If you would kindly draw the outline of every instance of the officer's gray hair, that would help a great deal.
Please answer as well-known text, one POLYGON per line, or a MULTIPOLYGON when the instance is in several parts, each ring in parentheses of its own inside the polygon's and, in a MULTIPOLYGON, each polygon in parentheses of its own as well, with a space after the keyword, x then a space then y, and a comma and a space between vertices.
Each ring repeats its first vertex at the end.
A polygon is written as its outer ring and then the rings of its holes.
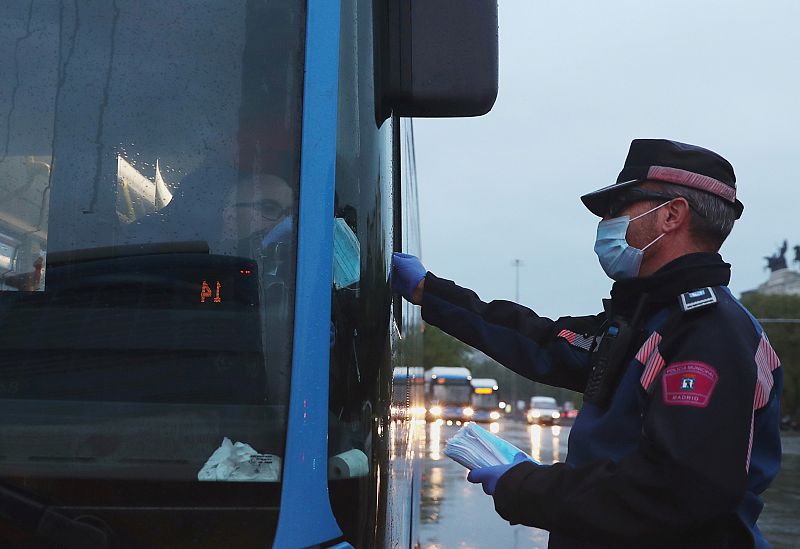
POLYGON ((720 197, 698 190, 679 185, 658 182, 661 191, 671 196, 685 198, 691 206, 690 229, 691 234, 701 243, 718 251, 722 244, 731 232, 736 218, 736 214, 733 206, 720 197))

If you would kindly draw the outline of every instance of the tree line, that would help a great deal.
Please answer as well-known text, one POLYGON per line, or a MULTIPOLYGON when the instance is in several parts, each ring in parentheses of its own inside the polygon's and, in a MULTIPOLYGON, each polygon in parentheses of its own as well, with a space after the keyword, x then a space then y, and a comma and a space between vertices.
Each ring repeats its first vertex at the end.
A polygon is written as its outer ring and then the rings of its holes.
POLYGON ((771 295, 748 293, 742 297, 741 301, 751 312, 755 316, 762 321, 762 325, 772 346, 780 359, 783 372, 784 388, 781 400, 781 407, 782 415, 791 417, 800 421, 800 296, 786 295, 771 295))

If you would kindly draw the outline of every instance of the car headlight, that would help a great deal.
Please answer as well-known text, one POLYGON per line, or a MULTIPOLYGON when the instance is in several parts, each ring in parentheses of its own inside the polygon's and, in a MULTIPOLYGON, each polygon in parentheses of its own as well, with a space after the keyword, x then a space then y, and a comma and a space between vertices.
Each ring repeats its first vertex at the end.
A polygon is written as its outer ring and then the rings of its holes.
POLYGON ((561 418, 560 417, 560 413, 558 412, 553 412, 552 414, 552 418, 555 419, 561 418))
POLYGON ((434 406, 429 409, 431 415, 436 416, 440 416, 442 413, 442 408, 439 406, 434 406))
POLYGON ((463 409, 462 412, 465 417, 471 417, 474 415, 474 411, 471 407, 467 407, 463 409))
POLYGON ((490 414, 490 419, 495 420, 499 419, 500 417, 500 413, 496 411, 492 411, 490 414))
POLYGON ((531 411, 531 416, 535 418, 541 417, 540 416, 540 412, 538 411, 533 411, 532 413, 531 411))

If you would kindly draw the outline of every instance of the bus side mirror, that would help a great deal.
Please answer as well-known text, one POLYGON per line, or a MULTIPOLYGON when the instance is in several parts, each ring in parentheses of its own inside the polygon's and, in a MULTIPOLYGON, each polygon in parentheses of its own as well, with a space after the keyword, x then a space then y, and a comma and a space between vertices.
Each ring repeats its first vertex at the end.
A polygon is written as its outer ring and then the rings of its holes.
POLYGON ((387 46, 382 53, 381 95, 380 100, 382 115, 387 116, 391 113, 406 117, 458 117, 479 116, 490 112, 498 92, 498 19, 497 0, 388 0, 386 19, 388 23, 384 39, 376 42, 387 46))

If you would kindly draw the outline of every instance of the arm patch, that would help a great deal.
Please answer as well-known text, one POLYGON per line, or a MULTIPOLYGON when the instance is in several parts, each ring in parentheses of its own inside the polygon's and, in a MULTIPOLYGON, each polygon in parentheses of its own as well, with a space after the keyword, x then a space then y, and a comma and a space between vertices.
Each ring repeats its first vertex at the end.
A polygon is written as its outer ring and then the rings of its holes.
POLYGON ((704 408, 708 406, 719 377, 714 367, 703 362, 695 361, 685 361, 672 364, 664 370, 662 378, 662 397, 665 405, 678 405, 698 407, 704 408))

